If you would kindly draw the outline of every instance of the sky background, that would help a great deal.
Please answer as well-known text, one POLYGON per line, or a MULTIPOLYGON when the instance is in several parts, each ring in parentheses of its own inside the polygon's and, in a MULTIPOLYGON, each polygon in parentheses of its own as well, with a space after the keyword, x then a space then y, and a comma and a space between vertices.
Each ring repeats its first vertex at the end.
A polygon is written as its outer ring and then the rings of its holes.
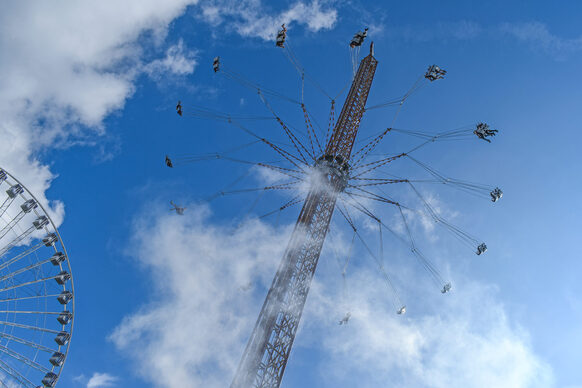
MULTIPOLYGON (((422 186, 422 192, 443 216, 486 242, 490 250, 479 256, 424 218, 411 215, 411 227, 420 247, 453 285, 453 292, 442 296, 404 244, 385 235, 384 261, 408 312, 404 317, 394 314, 394 296, 362 245, 356 245, 348 277, 348 293, 344 296, 337 258, 344 259, 353 234, 337 212, 325 246, 281 387, 581 387, 582 312, 579 241, 582 210, 576 196, 582 187, 580 176, 581 109, 582 5, 578 2, 503 1, 383 2, 332 1, 274 2, 246 1, 138 1, 116 2, 0 2, 0 166, 11 172, 48 206, 69 253, 76 289, 75 333, 58 387, 225 387, 230 382, 300 209, 295 205, 276 217, 256 218, 292 198, 288 192, 257 195, 226 196, 210 201, 203 200, 246 173, 240 188, 265 186, 274 176, 235 163, 213 161, 166 168, 164 155, 192 155, 223 151, 250 141, 241 131, 222 122, 175 115, 175 101, 234 114, 269 115, 256 93, 212 71, 212 59, 218 54, 225 65, 270 88, 300 99, 300 77, 272 40, 282 22, 287 24, 290 45, 309 74, 333 97, 351 80, 349 41, 355 32, 367 26, 379 63, 368 101, 370 106, 402 95, 433 62, 447 70, 446 78, 427 85, 405 102, 394 127, 436 132, 484 121, 500 131, 491 144, 475 139, 458 142, 438 142, 420 150, 417 158, 450 176, 502 187, 505 197, 497 204, 437 185, 422 186), (169 200, 188 207, 183 217, 169 211, 169 200), (348 309, 353 315, 347 326, 337 324, 348 309)), ((358 135, 361 140, 391 125, 394 108, 366 112, 358 135)), ((330 100, 308 83, 304 103, 320 124, 326 127, 330 100)), ((394 132, 384 139, 377 153, 397 154, 417 143, 394 132)), ((273 106, 288 123, 304 131, 303 117, 297 106, 273 99, 273 106)), ((254 130, 277 141, 285 141, 280 127, 273 121, 248 122, 254 130)), ((427 176, 410 162, 397 161, 385 171, 410 178, 427 176)), ((275 161, 278 155, 257 144, 239 155, 251 161, 275 161)), ((369 203, 385 222, 402 232, 395 208, 369 203)), ((360 216, 356 221, 373 250, 378 248, 377 227, 360 216)), ((386 187, 397 200, 414 205, 414 195, 400 188, 386 187)), ((346 95, 338 97, 337 114, 346 95)))

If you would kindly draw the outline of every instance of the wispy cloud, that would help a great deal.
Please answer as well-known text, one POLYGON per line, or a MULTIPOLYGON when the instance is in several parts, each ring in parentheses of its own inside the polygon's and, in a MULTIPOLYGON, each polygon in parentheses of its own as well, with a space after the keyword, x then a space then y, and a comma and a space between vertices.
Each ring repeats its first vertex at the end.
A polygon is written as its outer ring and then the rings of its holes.
POLYGON ((88 388, 92 388, 111 387, 115 386, 119 379, 117 377, 107 373, 94 372, 92 376, 88 379, 86 375, 82 374, 73 378, 73 382, 74 381, 88 388))
POLYGON ((87 383, 87 388, 91 388, 110 387, 114 386, 118 379, 118 378, 107 373, 103 373, 95 372, 92 376, 87 383))
POLYGON ((573 53, 582 51, 582 36, 571 38, 566 38, 553 34, 547 25, 541 22, 509 22, 488 26, 471 20, 462 20, 454 22, 439 22, 432 25, 417 25, 389 26, 385 28, 386 33, 393 38, 401 39, 409 41, 428 42, 439 40, 470 40, 480 38, 498 39, 500 36, 511 39, 527 44, 530 48, 561 59, 573 53))
MULTIPOLYGON (((323 376, 318 386, 327 387, 347 386, 376 387, 389 380, 396 386, 551 387, 552 370, 532 349, 526 331, 510 322, 494 287, 464 280, 456 273, 453 293, 444 295, 419 281, 418 274, 395 267, 390 272, 396 275, 405 295, 416 295, 409 305, 410 318, 396 315, 387 286, 373 264, 365 265, 359 259, 350 268, 349 300, 342 300, 341 282, 321 270, 312 288, 296 344, 298 348, 316 348, 320 355, 318 367, 323 376), (353 314, 347 326, 336 325, 348 308, 353 314)), ((138 310, 124 319, 110 337, 119 350, 133 360, 136 372, 153 384, 168 387, 181 387, 186 380, 194 386, 217 387, 229 384, 289 234, 254 220, 236 228, 213 224, 206 209, 189 206, 187 215, 180 217, 169 215, 163 208, 151 209, 135 222, 133 242, 130 249, 137 262, 150 274, 155 296, 138 310), (132 345, 137 342, 141 344, 139 350, 132 345)), ((346 238, 340 238, 334 233, 333 247, 343 259, 349 246, 346 238)), ((365 252, 355 252, 355 258, 365 256, 365 252)))
POLYGON ((455 22, 439 22, 432 25, 419 25, 389 26, 385 28, 387 35, 393 38, 398 38, 410 41, 416 41, 425 42, 437 40, 466 40, 473 39, 479 36, 484 32, 484 28, 479 23, 469 20, 463 20, 455 22))
POLYGON ((164 209, 153 207, 150 215, 139 218, 134 225, 134 238, 130 248, 131 253, 151 276, 155 297, 137 311, 123 319, 110 338, 118 348, 135 362, 137 373, 156 386, 183 387, 186 380, 190 386, 223 387, 228 385, 256 317, 263 292, 270 282, 286 242, 280 231, 257 221, 248 221, 238 228, 214 225, 208 221, 209 210, 190 204, 184 216, 173 216, 164 209), (139 341, 139 348, 133 345, 139 341))
POLYGON ((241 36, 250 37, 257 37, 267 40, 272 40, 281 24, 286 23, 287 28, 292 28, 294 24, 304 25, 309 30, 313 32, 333 28, 338 20, 338 10, 329 5, 323 5, 319 0, 313 0, 309 3, 301 1, 296 2, 288 8, 277 13, 271 13, 267 11, 260 1, 253 0, 237 1, 220 0, 201 2, 200 6, 202 11, 198 18, 214 26, 223 25, 228 29, 233 30, 241 36))
POLYGON ((500 26, 500 30, 505 33, 521 42, 529 44, 532 49, 539 50, 548 54, 562 58, 567 55, 577 52, 582 51, 582 35, 576 38, 563 38, 551 33, 547 25, 539 22, 530 22, 526 23, 505 23, 500 26))
POLYGON ((345 311, 338 309, 337 287, 325 280, 313 288, 305 316, 304 327, 298 338, 296 346, 309 349, 316 348, 324 354, 318 367, 330 386, 379 387, 389 380, 393 386, 468 387, 550 387, 553 383, 552 369, 533 350, 526 331, 511 323, 503 306, 497 299, 497 291, 495 287, 468 281, 457 273, 454 291, 447 295, 430 292, 415 279, 409 279, 406 292, 410 295, 412 288, 421 288, 423 303, 408 305, 408 316, 398 316, 386 300, 387 289, 381 278, 368 269, 360 267, 352 270, 349 302, 352 318, 347 326, 338 326, 334 318, 340 317, 345 311))
POLYGON ((151 77, 156 80, 158 80, 162 77, 168 75, 184 76, 193 73, 196 65, 196 55, 195 51, 186 48, 182 39, 179 39, 178 43, 168 48, 164 58, 154 60, 151 62, 144 65, 143 70, 151 77))

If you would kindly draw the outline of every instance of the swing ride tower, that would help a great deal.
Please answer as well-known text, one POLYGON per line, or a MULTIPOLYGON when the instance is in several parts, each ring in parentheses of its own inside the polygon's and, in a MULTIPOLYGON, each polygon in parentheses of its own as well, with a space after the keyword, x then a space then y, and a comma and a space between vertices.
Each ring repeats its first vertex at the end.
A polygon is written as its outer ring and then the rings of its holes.
POLYGON ((350 168, 348 164, 377 65, 377 60, 373 57, 373 42, 370 46, 370 53, 361 61, 336 125, 325 147, 325 153, 318 158, 312 169, 310 188, 290 240, 266 298, 235 375, 231 388, 278 388, 281 382, 321 252, 334 210, 338 195, 346 188, 350 168))

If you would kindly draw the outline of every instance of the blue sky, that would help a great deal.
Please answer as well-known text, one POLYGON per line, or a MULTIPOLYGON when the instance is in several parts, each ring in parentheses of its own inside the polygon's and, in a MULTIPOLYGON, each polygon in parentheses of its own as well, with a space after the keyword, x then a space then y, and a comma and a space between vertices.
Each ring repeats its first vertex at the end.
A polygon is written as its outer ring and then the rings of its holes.
MULTIPOLYGON (((384 242, 386 266, 408 311, 404 317, 393 313, 394 294, 387 289, 373 260, 357 245, 348 278, 349 296, 344 298, 340 273, 334 256, 345 257, 352 234, 339 214, 335 214, 330 243, 325 246, 282 386, 531 387, 581 387, 579 362, 582 337, 581 265, 577 248, 581 209, 575 197, 580 190, 580 127, 582 36, 579 22, 582 6, 575 2, 556 4, 528 1, 378 3, 338 1, 301 2, 157 1, 103 2, 92 4, 18 2, 1 6, 0 27, 0 165, 21 180, 42 201, 49 204, 69 253, 76 286, 76 328, 59 387, 219 387, 229 384, 300 207, 296 206, 263 220, 256 217, 291 199, 288 192, 267 193, 252 207, 258 195, 225 196, 206 203, 204 199, 246 173, 240 188, 264 186, 273 176, 237 163, 210 161, 167 168, 163 163, 164 155, 196 155, 225 150, 250 141, 241 131, 223 122, 175 115, 175 101, 234 114, 269 115, 256 93, 212 71, 212 59, 219 54, 224 64, 265 86, 299 99, 299 75, 272 41, 279 24, 287 22, 290 45, 307 71, 329 94, 336 95, 350 79, 349 38, 366 25, 379 63, 368 101, 371 105, 401 96, 433 62, 448 70, 445 79, 427 85, 406 101, 394 127, 435 132, 486 121, 500 132, 490 145, 475 138, 458 142, 437 142, 420 150, 417 158, 450 176, 502 187, 505 197, 496 204, 438 185, 423 185, 421 190, 442 215, 488 243, 487 254, 478 256, 443 230, 410 213, 411 226, 419 245, 453 285, 453 293, 441 295, 404 245, 387 235, 384 242), (188 207, 183 217, 170 212, 170 200, 188 207), (348 308, 354 317, 346 327, 336 325, 348 308)), ((396 110, 388 108, 366 112, 359 136, 365 138, 389 126, 396 110)), ((328 122, 329 100, 308 82, 305 91, 305 105, 323 127, 328 122)), ((396 154, 415 144, 410 138, 391 132, 378 148, 378 153, 396 154)), ((273 99, 273 107, 293 126, 304 131, 302 112, 295 106, 273 99)), ((276 121, 249 122, 254 130, 277 141, 286 141, 276 121)), ((410 178, 424 176, 410 161, 396 161, 385 171, 410 178)), ((242 154, 247 161, 276 161, 277 154, 256 144, 242 154)), ((369 204, 385 222, 402 232, 395 208, 369 204)), ((377 250, 377 230, 362 216, 356 220, 369 244, 377 250)), ((399 201, 415 204, 414 196, 401 187, 386 187, 399 201)), ((338 98, 337 114, 346 94, 338 98)))

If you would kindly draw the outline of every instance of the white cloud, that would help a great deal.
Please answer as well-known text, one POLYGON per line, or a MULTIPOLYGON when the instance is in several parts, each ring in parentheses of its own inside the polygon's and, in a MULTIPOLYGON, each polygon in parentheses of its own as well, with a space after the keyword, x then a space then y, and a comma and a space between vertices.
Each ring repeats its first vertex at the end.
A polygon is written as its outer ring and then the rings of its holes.
POLYGON ((467 20, 452 22, 441 22, 430 25, 404 25, 385 28, 392 38, 400 38, 406 40, 425 42, 440 40, 469 40, 484 37, 497 39, 500 34, 526 44, 532 48, 561 59, 570 54, 582 51, 582 36, 570 38, 564 38, 551 33, 547 25, 538 21, 528 22, 510 22, 489 26, 467 20))
MULTIPOLYGON (((533 352, 526 331, 510 322, 494 288, 454 277, 453 292, 444 296, 434 289, 430 293, 415 273, 391 267, 391 275, 397 274, 397 281, 407 295, 409 316, 397 316, 386 287, 371 260, 362 265, 363 252, 357 252, 349 269, 350 293, 348 301, 342 301, 338 272, 331 275, 320 268, 307 303, 302 325, 295 347, 316 349, 321 356, 315 368, 322 374, 323 387, 351 386, 372 387, 382 386, 384 381, 392 381, 394 386, 546 387, 552 384, 552 370, 533 352), (345 312, 345 305, 352 311, 352 318, 347 326, 338 326, 337 322, 345 312)), ((237 229, 212 224, 207 210, 190 206, 185 217, 172 216, 160 208, 151 210, 134 224, 135 237, 129 249, 139 264, 150 274, 153 293, 151 300, 121 322, 110 337, 118 349, 133 360, 136 372, 156 386, 181 387, 186 380, 193 386, 217 387, 229 384, 290 233, 289 227, 283 233, 253 219, 237 229)), ((349 244, 335 232, 333 247, 339 251, 340 267, 349 244)))
POLYGON ((92 388, 109 387, 114 386, 118 378, 107 373, 103 373, 95 372, 92 376, 87 383, 87 388, 92 388))
POLYGON ((420 387, 550 387, 553 383, 552 369, 533 351, 526 331, 510 323, 503 305, 497 300, 495 287, 463 281, 459 275, 452 294, 431 293, 415 279, 408 284, 422 289, 424 302, 409 304, 407 316, 397 316, 386 295, 386 287, 379 276, 366 269, 359 268, 351 274, 350 301, 352 316, 348 326, 337 326, 337 320, 346 312, 337 308, 337 291, 330 282, 313 287, 303 329, 298 336, 297 347, 317 348, 325 354, 318 368, 331 386, 377 387, 390 380, 393 386, 420 387))
POLYGON ((574 52, 582 51, 582 36, 568 39, 559 37, 551 33, 545 24, 538 22, 530 22, 526 23, 505 23, 501 25, 500 30, 516 38, 520 41, 530 44, 533 48, 541 50, 548 54, 555 55, 560 58, 574 52))
MULTIPOLYGON (((47 208, 57 225, 64 219, 64 205, 57 201, 48 201, 44 194, 56 177, 42 158, 42 153, 48 149, 79 145, 104 147, 102 139, 107 135, 102 123, 109 114, 123 108, 125 101, 134 93, 136 77, 143 71, 155 79, 161 79, 165 74, 182 76, 193 72, 196 64, 195 51, 188 50, 182 41, 167 49, 164 57, 144 64, 144 45, 159 45, 164 40, 169 23, 184 12, 187 5, 196 4, 198 0, 146 1, 131 0, 122 2, 108 1, 84 3, 54 2, 49 4, 23 1, 4 6, 0 18, 0 92, 0 164, 21 180, 47 208)), ((275 16, 265 16, 260 1, 236 2, 219 1, 203 3, 201 17, 210 24, 217 25, 226 17, 235 19, 232 30, 244 36, 258 36, 268 39, 281 21, 305 25, 311 31, 333 27, 338 12, 313 0, 310 4, 299 2, 275 16)), ((115 150, 99 149, 100 159, 109 159, 115 150)))
MULTIPOLYGON (((168 24, 184 12, 186 5, 195 1, 180 0, 163 2, 134 0, 135 1, 66 2, 41 3, 29 1, 14 2, 4 6, 0 18, 0 106, 0 164, 20 179, 45 205, 49 203, 44 195, 55 176, 41 160, 42 152, 51 147, 61 147, 72 144, 96 144, 92 138, 104 135, 102 121, 110 113, 121 108, 134 91, 134 81, 142 56, 142 48, 136 41, 145 34, 151 35, 153 43, 160 43, 164 38, 168 24)), ((173 61, 161 62, 175 72, 186 71, 188 62, 177 60, 183 52, 167 53, 173 61)), ((58 225, 65 215, 63 203, 52 201, 49 207, 54 220, 58 225)))
POLYGON ((228 21, 225 27, 234 29, 240 36, 251 37, 259 37, 265 40, 272 40, 281 24, 285 23, 287 28, 292 27, 295 23, 304 25, 309 31, 316 32, 320 30, 333 28, 338 18, 337 10, 329 6, 324 6, 317 0, 307 3, 300 1, 293 4, 286 10, 274 15, 266 12, 261 2, 257 0, 235 1, 222 0, 218 1, 205 2, 201 4, 202 13, 197 17, 216 27, 228 21))
POLYGON ((451 39, 462 40, 467 40, 476 38, 483 34, 484 30, 480 24, 472 21, 464 20, 453 22, 440 22, 429 25, 407 25, 388 27, 386 29, 388 33, 392 38, 397 37, 407 40, 425 42, 436 40, 447 40, 451 39))
POLYGON ((182 387, 185 380, 190 386, 223 387, 229 383, 260 306, 262 293, 269 284, 285 245, 286 235, 257 221, 248 221, 239 228, 212 225, 208 220, 209 212, 205 209, 189 205, 185 215, 179 217, 168 213, 165 208, 154 208, 151 214, 138 220, 134 228, 135 235, 130 248, 131 253, 152 277, 152 289, 155 293, 150 303, 123 320, 110 337, 116 346, 135 362, 137 373, 156 386, 169 387, 182 387), (136 348, 137 341, 142 345, 136 348))
POLYGON ((184 44, 182 39, 180 39, 177 44, 168 48, 166 55, 163 59, 157 59, 144 66, 144 71, 154 79, 159 79, 167 74, 182 76, 193 73, 196 65, 195 52, 185 49, 184 44))
MULTIPOLYGON (((186 50, 182 41, 166 50, 165 57, 144 64, 144 43, 158 45, 164 40, 169 23, 184 12, 188 4, 196 4, 198 0, 174 0, 161 3, 153 0, 134 0, 125 2, 105 1, 82 3, 57 2, 45 3, 22 1, 4 6, 0 18, 0 117, 0 164, 21 180, 47 208, 57 225, 64 219, 64 205, 57 201, 48 201, 44 194, 56 177, 42 158, 42 153, 51 148, 61 148, 73 145, 99 146, 100 159, 109 159, 116 149, 106 150, 102 144, 106 133, 102 123, 109 114, 123 108, 126 100, 134 93, 136 76, 143 71, 156 80, 167 74, 180 76, 192 73, 196 64, 195 51, 186 50)), ((275 16, 266 15, 260 2, 252 0, 240 3, 227 1, 207 2, 201 5, 203 20, 213 25, 220 25, 225 17, 236 20, 226 26, 244 36, 258 36, 268 40, 281 22, 304 24, 311 31, 331 28, 337 19, 337 11, 314 1, 307 3, 299 2, 275 16)))

